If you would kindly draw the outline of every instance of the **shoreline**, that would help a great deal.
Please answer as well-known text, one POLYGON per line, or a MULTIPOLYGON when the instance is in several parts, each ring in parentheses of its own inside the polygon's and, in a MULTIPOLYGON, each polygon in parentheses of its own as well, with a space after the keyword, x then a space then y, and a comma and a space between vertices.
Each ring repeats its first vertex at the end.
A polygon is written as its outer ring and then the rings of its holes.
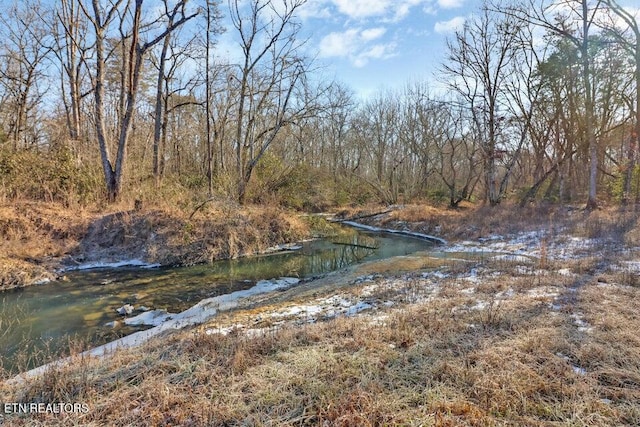
MULTIPOLYGON (((247 290, 238 291, 202 300, 183 312, 177 313, 162 313, 160 324, 154 324, 148 329, 135 332, 118 339, 87 350, 79 354, 59 359, 18 374, 11 381, 19 381, 46 373, 49 369, 58 368, 75 360, 87 357, 107 357, 118 350, 140 346, 150 339, 168 331, 173 331, 201 324, 213 318, 221 311, 226 311, 237 307, 240 300, 266 293, 285 290, 297 285, 302 280, 295 278, 280 278, 278 279, 267 279, 258 281, 255 286, 247 290)), ((80 271, 96 269, 114 269, 126 267, 132 267, 145 269, 158 268, 171 268, 157 264, 150 264, 136 259, 113 262, 94 262, 60 269, 56 272, 62 274, 68 271, 80 271)), ((401 232, 369 226, 346 220, 343 224, 354 228, 381 233, 399 234, 442 244, 447 243, 442 239, 418 233, 401 232)), ((298 250, 302 247, 297 243, 276 245, 259 254, 247 255, 247 257, 273 254, 284 251, 298 250)), ((148 316, 152 311, 143 313, 139 316, 148 316)), ((386 259, 377 261, 389 261, 386 259)), ((339 270, 333 273, 340 273, 339 270)))
MULTIPOLYGON (((636 302, 640 296, 640 251, 637 225, 616 235, 614 222, 604 228, 599 216, 597 230, 585 226, 541 227, 513 232, 500 230, 459 240, 441 249, 452 257, 431 257, 427 252, 367 263, 278 291, 254 295, 240 304, 185 329, 159 334, 137 347, 119 348, 109 358, 77 357, 70 366, 52 365, 46 375, 25 378, 20 382, 0 384, 3 394, 18 402, 32 402, 44 396, 59 400, 71 392, 91 409, 88 413, 72 417, 78 424, 131 424, 142 415, 159 421, 171 417, 171 423, 204 425, 271 420, 284 424, 294 423, 305 413, 311 421, 348 419, 374 423, 382 420, 390 425, 433 424, 434 417, 448 425, 543 425, 552 419, 563 424, 582 416, 597 420, 594 425, 636 425, 638 419, 636 382, 640 348, 633 338, 639 327, 636 302), (461 261, 458 252, 486 252, 490 255, 461 261), (116 411, 122 401, 136 402, 129 412, 116 411)), ((44 414, 38 418, 14 418, 46 425, 62 425, 70 420, 44 414)))

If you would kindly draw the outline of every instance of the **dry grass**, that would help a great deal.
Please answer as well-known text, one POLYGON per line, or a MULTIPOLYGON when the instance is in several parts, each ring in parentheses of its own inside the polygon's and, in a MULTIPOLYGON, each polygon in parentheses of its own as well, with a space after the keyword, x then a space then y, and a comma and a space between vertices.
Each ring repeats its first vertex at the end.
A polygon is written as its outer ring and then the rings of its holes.
MULTIPOLYGON (((549 271, 546 275, 493 274, 510 271, 506 262, 482 262, 478 281, 468 281, 461 266, 458 274, 436 282, 418 275, 403 280, 379 278, 369 301, 395 301, 393 308, 310 324, 287 323, 278 327, 266 327, 260 335, 245 335, 241 329, 226 335, 204 333, 208 326, 181 332, 103 361, 87 361, 53 371, 16 388, 4 385, 5 401, 37 402, 68 401, 89 403, 89 414, 61 416, 45 415, 11 418, 12 425, 297 425, 554 426, 587 426, 638 425, 640 421, 640 341, 637 337, 640 319, 636 314, 640 288, 592 280, 575 289, 576 279, 549 271), (430 292, 437 292, 437 298, 427 298, 430 292), (576 292, 576 299, 562 298, 576 292)), ((261 309, 230 313, 216 320, 216 327, 263 318, 278 306, 265 306, 261 309)), ((355 296, 364 284, 349 289, 355 296)))
POLYGON ((0 290, 23 286, 41 280, 55 278, 51 272, 55 263, 55 259, 72 250, 80 241, 92 216, 91 214, 83 210, 72 211, 56 204, 32 203, 26 202, 0 206, 0 290))
MULTIPOLYGON (((339 317, 310 324, 298 318, 284 323, 271 321, 268 315, 292 304, 290 300, 227 313, 209 324, 152 341, 142 348, 120 352, 107 360, 82 360, 20 385, 0 385, 1 400, 7 402, 82 402, 90 405, 88 414, 10 416, 10 425, 134 425, 163 426, 295 425, 536 426, 640 426, 640 316, 636 315, 640 289, 629 271, 603 268, 619 261, 620 247, 608 246, 611 250, 574 260, 547 259, 545 263, 532 262, 525 268, 517 261, 493 259, 439 266, 449 277, 421 275, 421 270, 433 268, 429 261, 409 257, 403 266, 419 272, 399 278, 383 276, 391 269, 385 263, 363 270, 377 273, 366 283, 351 280, 340 292, 355 297, 368 288, 367 300, 379 308, 353 317, 339 317), (240 324, 260 329, 260 333, 246 334, 240 326, 227 335, 206 332, 240 324)), ((561 218, 559 213, 539 213, 538 223, 609 241, 608 226, 616 232, 615 241, 630 241, 638 232, 638 221, 609 212, 573 213, 561 218)), ((505 210, 497 212, 497 219, 484 218, 481 210, 456 212, 465 223, 446 226, 454 236, 466 229, 483 236, 530 229, 536 221, 505 210), (499 224, 512 218, 515 225, 499 224)), ((280 223, 276 214, 257 210, 243 215, 224 214, 236 223, 280 223)), ((431 221, 432 210, 413 208, 390 221, 431 221)), ((324 296, 320 288, 309 294, 298 294, 297 304, 311 303, 324 296)), ((203 213, 203 219, 214 220, 216 210, 203 213)), ((281 228, 275 227, 274 235, 283 239, 281 228)), ((632 251, 627 260, 636 260, 632 251)))
POLYGON ((29 203, 17 203, 10 205, 0 206, 0 251, 7 256, 22 259, 30 259, 59 256, 69 250, 82 236, 91 217, 89 213, 83 210, 71 211, 55 204, 29 203))
POLYGON ((226 209, 217 207, 202 210, 190 219, 188 213, 167 212, 155 209, 119 212, 101 217, 90 225, 88 234, 79 247, 78 255, 83 257, 82 261, 136 258, 168 265, 187 265, 208 262, 217 259, 234 258, 260 252, 275 244, 295 241, 307 237, 308 231, 303 221, 282 211, 271 208, 262 208, 226 209))
POLYGON ((209 204, 190 218, 193 207, 168 207, 162 202, 156 205, 149 203, 140 210, 135 210, 125 202, 110 207, 107 213, 81 209, 73 211, 56 204, 22 202, 0 207, 0 290, 29 285, 40 280, 56 278, 53 272, 61 261, 86 262, 138 259, 166 265, 187 265, 208 262, 217 259, 235 258, 260 252, 277 244, 296 241, 308 237, 310 233, 308 224, 297 216, 274 207, 242 207, 228 203, 209 204))
MULTIPOLYGON (((506 234, 549 227, 554 228, 556 223, 568 224, 573 222, 573 211, 551 206, 530 206, 523 209, 507 203, 494 207, 475 205, 464 203, 457 209, 425 205, 406 205, 390 208, 391 212, 373 217, 367 215, 390 210, 379 206, 369 206, 362 208, 343 209, 336 214, 341 218, 356 218, 365 216, 362 221, 387 228, 403 229, 408 228, 419 232, 437 235, 449 240, 482 238, 494 234, 506 234)), ((576 215, 575 220, 582 220, 576 215)))

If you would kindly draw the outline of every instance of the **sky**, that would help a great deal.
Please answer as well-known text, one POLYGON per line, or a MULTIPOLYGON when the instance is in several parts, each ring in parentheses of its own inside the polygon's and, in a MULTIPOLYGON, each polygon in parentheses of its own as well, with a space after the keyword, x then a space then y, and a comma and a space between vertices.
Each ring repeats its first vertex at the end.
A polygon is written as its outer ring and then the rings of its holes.
POLYGON ((311 45, 317 49, 319 63, 326 66, 323 73, 345 83, 361 96, 366 97, 385 89, 399 88, 411 81, 432 81, 436 72, 446 58, 446 38, 462 27, 466 19, 480 4, 482 0, 311 0, 302 11, 303 26, 311 35, 311 45))
MULTIPOLYGON (((320 67, 323 77, 339 81, 353 89, 357 96, 365 98, 386 89, 399 88, 411 81, 434 80, 433 75, 444 60, 446 53, 446 36, 451 36, 457 28, 461 28, 465 20, 480 4, 482 0, 308 0, 299 12, 298 17, 302 24, 301 35, 309 38, 306 48, 308 56, 315 57, 315 65, 320 67)), ((221 37, 219 48, 223 51, 234 49, 237 44, 229 38, 235 34, 231 31, 221 37)))
MULTIPOLYGON (((429 87, 437 91, 445 86, 436 79, 439 69, 446 60, 447 51, 446 44, 447 37, 452 37, 481 6, 483 0, 308 0, 300 10, 298 16, 302 24, 301 36, 308 37, 307 55, 316 57, 316 65, 320 66, 323 77, 340 81, 352 88, 359 97, 366 98, 386 89, 399 89, 411 82, 428 82, 429 87)), ((637 13, 639 0, 616 0, 620 5, 630 7, 637 13)), ((227 38, 228 47, 236 43, 227 38)), ((225 41, 223 36, 221 46, 224 50, 225 41)))

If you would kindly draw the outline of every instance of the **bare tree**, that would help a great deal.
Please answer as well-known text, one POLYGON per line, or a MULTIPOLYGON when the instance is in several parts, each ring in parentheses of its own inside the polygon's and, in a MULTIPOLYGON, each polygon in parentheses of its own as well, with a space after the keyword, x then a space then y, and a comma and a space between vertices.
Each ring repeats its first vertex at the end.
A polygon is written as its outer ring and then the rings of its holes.
POLYGON ((627 205, 630 196, 633 172, 635 167, 636 152, 640 146, 640 28, 637 17, 632 14, 615 0, 604 0, 606 4, 612 12, 622 20, 632 34, 632 38, 625 37, 624 30, 620 29, 612 22, 608 22, 607 29, 623 47, 633 59, 634 65, 635 96, 631 105, 631 109, 635 116, 634 132, 629 142, 623 187, 622 203, 627 205))
POLYGON ((213 116, 212 103, 212 93, 213 89, 212 82, 212 51, 214 43, 213 37, 223 31, 218 23, 222 17, 220 12, 218 0, 206 0, 206 21, 205 44, 205 86, 206 98, 205 103, 206 125, 207 161, 208 196, 212 198, 213 192, 214 165, 217 165, 214 154, 214 149, 215 139, 212 130, 216 127, 211 123, 216 121, 213 116))
POLYGON ((87 23, 81 12, 78 0, 61 0, 55 7, 55 15, 56 19, 52 29, 55 39, 56 47, 55 52, 61 68, 61 83, 62 100, 65 110, 65 116, 70 140, 75 144, 79 141, 81 133, 81 116, 82 112, 81 103, 83 97, 89 94, 89 92, 83 93, 82 85, 83 81, 83 67, 86 63, 90 47, 88 42, 84 36, 87 30, 87 23))
POLYGON ((472 115, 484 160, 484 173, 485 199, 491 206, 499 204, 504 194, 504 189, 499 180, 498 160, 503 159, 507 151, 500 143, 504 141, 503 126, 505 122, 507 92, 505 82, 512 69, 510 65, 514 57, 514 46, 517 45, 520 23, 511 17, 499 15, 493 12, 485 5, 479 15, 466 23, 463 30, 456 33, 455 39, 447 42, 449 53, 448 61, 443 67, 447 85, 462 97, 468 104, 472 115))
POLYGON ((35 142, 35 133, 31 133, 31 138, 27 138, 26 131, 28 126, 33 126, 37 121, 33 115, 37 112, 40 101, 44 93, 43 82, 45 78, 44 62, 51 49, 46 42, 48 31, 42 18, 44 12, 41 4, 37 1, 16 2, 8 9, 8 13, 0 14, 0 79, 0 84, 4 88, 5 98, 2 107, 3 113, 7 115, 7 134, 14 150, 18 149, 19 145, 25 146, 35 142))
POLYGON ((469 131, 469 117, 465 117, 465 110, 460 103, 432 100, 429 109, 430 122, 433 129, 432 135, 435 148, 435 170, 449 192, 449 206, 455 208, 464 200, 469 199, 472 195, 475 187, 481 176, 478 172, 482 162, 478 146, 469 131))
MULTIPOLYGON (((153 148, 153 173, 156 186, 159 186, 163 171, 163 161, 167 137, 167 122, 169 113, 197 101, 186 98, 179 102, 169 103, 171 96, 179 94, 186 90, 192 90, 195 83, 195 75, 173 88, 173 85, 177 79, 176 74, 182 65, 194 56, 190 54, 195 37, 188 37, 174 41, 174 33, 178 33, 177 30, 167 32, 163 39, 159 54, 151 56, 151 61, 157 70, 155 99, 154 106, 154 128, 152 150, 153 148)), ((180 10, 176 7, 171 8, 168 0, 163 0, 163 19, 165 28, 168 29, 174 26, 176 19, 180 18, 180 10)), ((207 0, 208 9, 214 8, 215 3, 207 0)), ((217 19, 211 15, 208 19, 217 19)), ((180 38, 180 33, 175 35, 180 38)))
POLYGON ((298 39, 299 26, 295 20, 295 13, 307 0, 250 0, 248 5, 241 0, 231 0, 230 5, 230 18, 237 33, 242 54, 242 61, 239 65, 239 73, 235 79, 237 84, 235 88, 237 99, 235 138, 237 184, 236 197, 240 204, 245 202, 247 186, 251 178, 254 168, 277 137, 282 128, 300 119, 307 111, 306 105, 296 104, 296 89, 305 82, 306 64, 300 53, 303 41, 298 39))
MULTIPOLYGON (((142 23, 142 10, 143 0, 135 0, 132 12, 132 19, 130 33, 129 50, 122 65, 126 71, 126 77, 122 85, 123 94, 121 98, 123 109, 120 114, 117 130, 118 134, 117 153, 114 161, 110 158, 104 119, 104 96, 105 70, 107 62, 105 40, 109 27, 117 16, 125 16, 130 5, 130 0, 125 5, 123 0, 114 0, 106 10, 101 6, 98 0, 92 0, 92 12, 81 2, 83 11, 93 26, 95 41, 95 73, 93 77, 96 130, 103 168, 108 200, 112 202, 118 199, 122 190, 122 181, 128 141, 135 112, 135 106, 138 93, 144 55, 154 46, 161 41, 170 33, 197 15, 198 12, 188 13, 186 9, 186 0, 177 1, 170 12, 173 16, 171 24, 156 34, 146 34, 148 40, 144 41, 140 30, 148 30, 152 23, 142 23), (124 5, 126 10, 119 10, 124 5)), ((121 19, 119 28, 122 34, 123 22, 121 19)))
POLYGON ((594 125, 594 103, 592 87, 592 75, 589 51, 590 32, 596 16, 601 7, 602 0, 593 1, 583 0, 542 1, 538 4, 535 0, 529 0, 527 4, 520 3, 513 7, 503 9, 507 15, 541 27, 552 33, 562 37, 571 43, 579 50, 582 69, 581 79, 584 87, 585 131, 589 155, 589 176, 588 197, 586 205, 587 209, 593 209, 598 206, 597 197, 598 147, 594 125), (573 19, 577 17, 578 23, 573 19))

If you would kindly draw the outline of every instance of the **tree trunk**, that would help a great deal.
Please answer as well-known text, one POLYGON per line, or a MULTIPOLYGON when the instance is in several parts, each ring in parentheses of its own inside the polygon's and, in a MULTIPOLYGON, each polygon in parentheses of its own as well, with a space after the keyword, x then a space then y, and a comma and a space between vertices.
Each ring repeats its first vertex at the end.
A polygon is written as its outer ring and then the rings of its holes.
POLYGON ((586 209, 590 210, 598 208, 597 197, 597 180, 598 158, 598 150, 594 127, 594 106, 591 82, 590 64, 588 48, 589 46, 589 41, 588 37, 589 31, 588 9, 587 0, 582 0, 583 26, 583 37, 581 49, 582 63, 582 76, 586 94, 585 101, 585 120, 586 132, 590 157, 589 184, 589 191, 586 209))
MULTIPOLYGON (((170 33, 168 33, 164 39, 163 45, 159 59, 157 80, 156 87, 155 112, 154 123, 153 156, 153 174, 156 187, 160 185, 161 176, 160 157, 160 149, 162 126, 164 119, 164 113, 166 110, 163 106, 163 101, 165 98, 164 90, 165 68, 166 59, 170 41, 170 33)), ((170 19, 169 26, 172 23, 170 19)))

